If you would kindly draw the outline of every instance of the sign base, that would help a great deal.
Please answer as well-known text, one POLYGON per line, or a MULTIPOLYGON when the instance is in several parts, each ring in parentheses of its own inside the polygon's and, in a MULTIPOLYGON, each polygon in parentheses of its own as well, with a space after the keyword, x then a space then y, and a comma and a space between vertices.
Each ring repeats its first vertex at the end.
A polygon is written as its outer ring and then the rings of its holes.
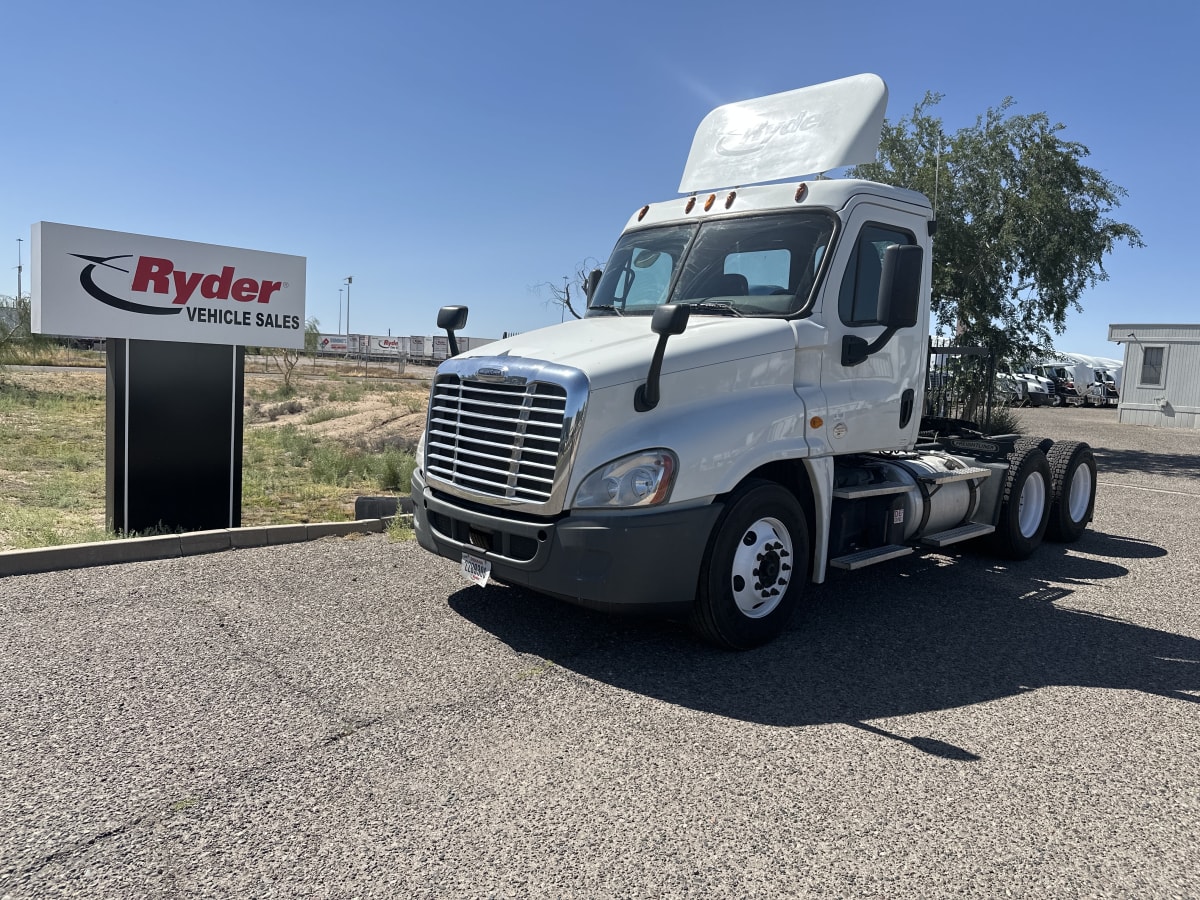
POLYGON ((244 383, 244 347, 238 346, 111 338, 107 339, 106 468, 106 520, 114 530, 122 533, 169 532, 241 527, 242 438, 244 383))

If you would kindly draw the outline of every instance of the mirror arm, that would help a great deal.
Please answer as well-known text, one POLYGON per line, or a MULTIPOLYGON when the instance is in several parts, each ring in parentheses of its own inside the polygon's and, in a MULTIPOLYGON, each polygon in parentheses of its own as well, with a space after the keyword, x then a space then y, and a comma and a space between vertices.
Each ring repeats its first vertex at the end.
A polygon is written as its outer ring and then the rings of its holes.
POLYGON ((652 316, 651 330, 659 335, 645 383, 639 386, 635 394, 635 411, 644 412, 654 409, 658 405, 660 398, 660 383, 661 371, 666 344, 669 337, 674 334, 681 334, 686 329, 692 309, 686 305, 667 304, 657 308, 652 316))
POLYGON ((845 367, 852 367, 862 363, 871 355, 877 352, 885 346, 897 332, 898 327, 886 328, 870 345, 864 338, 853 335, 844 335, 842 344, 841 365, 845 367))
POLYGON ((635 411, 644 412, 654 409, 658 404, 660 399, 659 387, 661 370, 666 344, 670 334, 662 333, 659 337, 652 359, 646 382, 638 387, 635 397, 635 411))

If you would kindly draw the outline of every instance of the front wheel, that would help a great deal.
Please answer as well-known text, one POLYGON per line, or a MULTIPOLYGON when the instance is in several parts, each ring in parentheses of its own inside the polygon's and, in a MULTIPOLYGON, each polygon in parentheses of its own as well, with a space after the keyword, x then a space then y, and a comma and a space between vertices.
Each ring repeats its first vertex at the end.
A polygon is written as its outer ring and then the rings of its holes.
POLYGON ((774 482, 753 480, 740 487, 732 496, 710 539, 691 618, 692 627, 706 640, 729 649, 747 649, 764 644, 781 633, 804 591, 810 554, 808 529, 803 511, 793 494, 774 482))
POLYGON ((1047 528, 1050 513, 1051 477, 1046 455, 1038 445, 1022 445, 1019 441, 1017 449, 1010 458, 1003 489, 1000 514, 995 533, 995 547, 1001 555, 1011 559, 1026 559, 1040 545, 1047 528))
POLYGON ((1048 539, 1061 542, 1074 542, 1080 537, 1093 517, 1097 475, 1093 452, 1087 443, 1073 441, 1057 442, 1051 447, 1048 456, 1052 487, 1050 516, 1046 535, 1048 539))

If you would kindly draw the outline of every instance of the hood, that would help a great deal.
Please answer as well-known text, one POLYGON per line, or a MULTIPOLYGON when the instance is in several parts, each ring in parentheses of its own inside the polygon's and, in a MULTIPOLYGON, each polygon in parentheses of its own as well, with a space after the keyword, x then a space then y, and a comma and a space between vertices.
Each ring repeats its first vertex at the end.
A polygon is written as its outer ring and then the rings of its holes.
MULTIPOLYGON (((651 316, 613 316, 577 320, 503 339, 463 353, 455 358, 519 358, 539 360, 577 368, 586 374, 593 390, 644 380, 660 336, 651 331, 651 316)), ((780 319, 692 315, 685 332, 668 338, 662 370, 665 375, 729 361, 796 349, 797 341, 792 322, 780 319)))

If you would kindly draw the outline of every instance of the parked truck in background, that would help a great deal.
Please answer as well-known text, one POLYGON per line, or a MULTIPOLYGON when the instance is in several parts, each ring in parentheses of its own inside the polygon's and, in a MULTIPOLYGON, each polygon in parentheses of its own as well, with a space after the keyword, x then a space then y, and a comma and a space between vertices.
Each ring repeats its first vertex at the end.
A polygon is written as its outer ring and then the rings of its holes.
POLYGON ((591 275, 586 317, 458 353, 454 335, 466 324, 466 307, 443 307, 437 324, 447 332, 451 355, 436 371, 412 486, 415 531, 421 547, 459 563, 468 579, 518 586, 598 609, 647 611, 689 620, 704 638, 728 648, 750 648, 777 636, 806 589, 835 569, 852 570, 981 538, 1006 557, 1027 558, 1046 537, 1069 542, 1079 538, 1093 514, 1097 472, 1087 443, 982 433, 970 422, 922 417, 928 351, 934 220, 930 202, 919 193, 867 181, 796 177, 874 160, 887 91, 878 76, 864 75, 717 108, 698 128, 677 197, 635 210, 602 272, 591 275))
POLYGON ((1119 383, 1120 365, 1110 360, 1071 354, 1055 359, 1042 361, 1033 368, 1036 373, 1051 380, 1055 387, 1056 405, 1087 406, 1116 406, 1119 401, 1119 383))
POLYGON ((1038 407, 1052 405, 1055 391, 1052 380, 1031 371, 1014 371, 1011 365, 1003 364, 996 375, 997 395, 1003 398, 1009 405, 1038 407))

